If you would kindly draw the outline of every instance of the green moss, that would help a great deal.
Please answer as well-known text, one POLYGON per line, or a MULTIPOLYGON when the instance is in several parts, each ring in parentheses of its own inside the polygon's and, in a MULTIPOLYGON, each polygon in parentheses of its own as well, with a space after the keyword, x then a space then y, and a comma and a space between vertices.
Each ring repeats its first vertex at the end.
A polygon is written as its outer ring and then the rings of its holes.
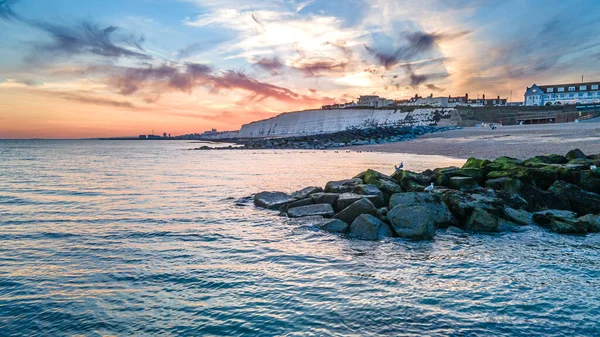
POLYGON ((486 159, 478 159, 473 157, 469 157, 467 161, 462 167, 464 169, 470 168, 481 169, 490 164, 492 162, 486 159))

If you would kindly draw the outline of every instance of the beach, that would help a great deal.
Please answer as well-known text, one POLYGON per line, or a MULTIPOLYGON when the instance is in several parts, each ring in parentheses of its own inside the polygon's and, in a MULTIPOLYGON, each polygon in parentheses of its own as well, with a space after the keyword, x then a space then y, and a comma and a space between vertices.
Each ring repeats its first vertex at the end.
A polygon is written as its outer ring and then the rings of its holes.
POLYGON ((508 156, 523 159, 538 155, 551 153, 564 154, 572 149, 577 148, 588 154, 595 154, 600 152, 600 123, 565 123, 561 124, 528 125, 514 126, 501 126, 492 131, 489 127, 472 127, 438 133, 423 135, 411 141, 353 147, 352 150, 397 153, 405 153, 427 155, 440 155, 458 158, 476 157, 480 158, 493 159, 499 156, 508 156))

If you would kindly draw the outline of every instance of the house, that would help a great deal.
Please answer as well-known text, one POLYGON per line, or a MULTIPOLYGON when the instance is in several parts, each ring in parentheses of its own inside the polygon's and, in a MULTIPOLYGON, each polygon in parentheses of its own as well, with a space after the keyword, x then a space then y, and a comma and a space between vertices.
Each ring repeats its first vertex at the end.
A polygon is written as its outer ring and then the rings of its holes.
POLYGON ((524 105, 529 106, 561 105, 570 104, 579 104, 600 103, 600 81, 595 82, 575 83, 570 84, 538 85, 534 84, 530 87, 527 87, 524 97, 524 105))

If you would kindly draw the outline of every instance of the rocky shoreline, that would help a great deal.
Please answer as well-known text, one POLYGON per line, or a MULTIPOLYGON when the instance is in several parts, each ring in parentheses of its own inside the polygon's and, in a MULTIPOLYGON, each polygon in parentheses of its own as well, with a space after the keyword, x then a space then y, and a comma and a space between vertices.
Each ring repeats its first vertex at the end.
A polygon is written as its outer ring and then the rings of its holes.
POLYGON ((290 194, 279 192, 261 192, 253 196, 253 202, 258 207, 279 211, 282 216, 305 219, 319 229, 353 238, 368 240, 377 240, 389 237, 398 237, 415 240, 430 240, 434 238, 436 230, 442 228, 457 232, 492 233, 512 231, 518 232, 522 226, 537 225, 557 233, 582 235, 600 231, 600 168, 600 154, 588 156, 577 149, 568 152, 565 156, 554 154, 538 156, 524 160, 507 157, 500 157, 492 161, 470 157, 462 167, 445 167, 418 173, 400 169, 390 176, 373 170, 367 170, 350 179, 328 182, 324 188, 312 186, 290 194))
MULTIPOLYGON (((368 145, 383 144, 406 141, 414 139, 422 135, 460 129, 460 128, 452 126, 443 127, 431 126, 388 126, 386 127, 375 127, 360 129, 349 129, 345 131, 334 133, 306 136, 279 138, 269 138, 251 139, 240 141, 238 147, 231 146, 216 149, 322 149, 338 148, 349 146, 368 145)), ((191 150, 211 150, 215 147, 203 146, 191 150)))

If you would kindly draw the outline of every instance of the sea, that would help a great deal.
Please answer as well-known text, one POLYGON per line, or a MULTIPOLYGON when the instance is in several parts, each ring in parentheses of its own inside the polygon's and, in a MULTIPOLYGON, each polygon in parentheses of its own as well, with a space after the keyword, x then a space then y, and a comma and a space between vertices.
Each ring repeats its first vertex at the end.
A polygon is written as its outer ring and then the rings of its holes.
POLYGON ((190 151, 205 144, 184 141, 0 140, 0 336, 589 336, 600 335, 600 235, 572 236, 554 234, 535 226, 527 226, 517 233, 459 235, 439 229, 433 241, 418 242, 395 238, 374 242, 356 240, 316 230, 312 225, 279 216, 277 212, 259 209, 238 200, 264 190, 291 192, 309 185, 323 186, 328 181, 352 177, 369 167, 390 174, 401 161, 406 169, 416 171, 445 166, 460 166, 466 160, 457 158, 340 150, 220 150, 190 151))

